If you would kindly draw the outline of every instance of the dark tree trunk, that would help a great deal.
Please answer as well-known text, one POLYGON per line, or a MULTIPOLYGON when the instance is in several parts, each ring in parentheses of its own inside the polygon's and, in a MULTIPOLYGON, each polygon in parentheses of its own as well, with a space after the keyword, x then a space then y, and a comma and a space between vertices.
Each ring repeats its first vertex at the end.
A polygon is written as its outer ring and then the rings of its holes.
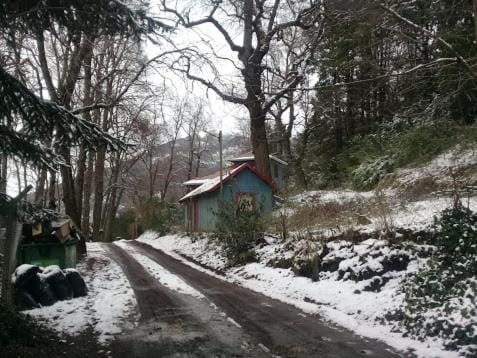
POLYGON ((45 192, 45 188, 47 177, 47 172, 48 174, 47 168, 41 168, 40 171, 35 191, 34 201, 42 206, 44 206, 45 205, 44 200, 45 192))
POLYGON ((104 226, 104 241, 112 241, 112 227, 113 223, 119 204, 123 189, 120 190, 118 196, 119 182, 119 176, 121 169, 121 156, 120 152, 116 152, 115 165, 113 169, 111 185, 110 200, 109 199, 107 214, 105 215, 104 226))
POLYGON ((92 182, 93 176, 94 156, 94 152, 88 152, 88 160, 85 172, 83 191, 83 198, 82 215, 81 228, 82 234, 89 238, 90 232, 90 221, 91 199, 92 182))
POLYGON ((474 14, 474 25, 475 37, 475 41, 477 41, 477 0, 473 0, 474 14))
POLYGON ((269 154, 269 150, 266 130, 265 121, 265 114, 261 109, 260 103, 256 103, 252 106, 249 106, 249 111, 251 119, 251 138, 252 146, 255 158, 255 163, 257 168, 260 173, 270 178, 269 154), (258 110, 253 107, 258 107, 258 110))
POLYGON ((7 165, 8 161, 6 156, 1 156, 0 159, 0 192, 2 193, 6 193, 7 183, 7 173, 8 167, 7 165))
MULTIPOLYGON (((77 204, 78 218, 77 223, 81 228, 83 211, 83 194, 85 177, 87 156, 87 149, 85 145, 81 145, 79 155, 77 166, 77 174, 75 182, 75 187, 77 204)), ((88 106, 92 105, 92 70, 91 66, 92 62, 92 42, 88 40, 84 40, 89 44, 86 49, 86 54, 84 60, 84 91, 83 106, 88 106)), ((90 111, 84 112, 84 118, 89 121, 92 121, 90 111)))
POLYGON ((106 150, 104 146, 102 146, 97 151, 94 174, 94 193, 93 216, 93 237, 94 241, 99 241, 102 239, 100 231, 101 229, 101 220, 103 204, 104 184, 104 167, 106 150))
POLYGON ((48 189, 48 208, 54 210, 58 208, 56 197, 56 172, 52 171, 50 171, 50 177, 48 189))

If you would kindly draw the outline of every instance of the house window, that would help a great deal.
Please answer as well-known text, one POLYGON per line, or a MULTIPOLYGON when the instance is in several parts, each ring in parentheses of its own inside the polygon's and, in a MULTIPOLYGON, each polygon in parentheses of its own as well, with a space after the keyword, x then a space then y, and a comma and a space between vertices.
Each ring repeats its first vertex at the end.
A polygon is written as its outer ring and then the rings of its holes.
POLYGON ((274 163, 274 176, 276 179, 279 175, 279 171, 278 164, 276 163, 274 163))
POLYGON ((248 192, 241 192, 236 194, 236 200, 239 210, 244 211, 250 211, 255 210, 256 206, 256 193, 248 192))

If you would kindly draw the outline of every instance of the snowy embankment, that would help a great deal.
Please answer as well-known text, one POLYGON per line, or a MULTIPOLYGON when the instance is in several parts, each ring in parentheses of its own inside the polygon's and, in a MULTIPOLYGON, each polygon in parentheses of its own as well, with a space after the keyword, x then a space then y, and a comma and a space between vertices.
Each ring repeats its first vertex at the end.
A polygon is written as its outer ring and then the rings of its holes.
POLYGON ((87 260, 78 265, 78 269, 85 281, 89 291, 87 296, 64 301, 60 301, 51 306, 30 310, 24 312, 43 321, 50 327, 61 333, 73 335, 78 335, 89 329, 98 335, 98 340, 101 344, 111 339, 116 335, 121 333, 130 317, 136 314, 136 300, 132 289, 121 268, 107 257, 98 243, 88 243, 88 255, 87 260))
MULTIPOLYGON (((185 259, 180 255, 185 255, 212 269, 225 271, 225 279, 297 307, 310 314, 316 314, 366 337, 378 339, 401 351, 411 351, 422 357, 458 357, 457 353, 444 350, 443 343, 440 339, 429 339, 423 342, 403 337, 401 333, 393 332, 391 326, 383 323, 382 318, 387 311, 401 305, 404 297, 399 291, 400 284, 407 274, 416 270, 420 262, 418 259, 411 261, 405 270, 386 273, 386 285, 379 292, 367 291, 366 287, 372 284, 373 278, 358 281, 339 279, 339 271, 323 273, 317 283, 308 278, 297 276, 291 268, 285 269, 271 267, 266 264, 278 257, 292 256, 283 248, 284 244, 273 238, 267 238, 267 243, 257 250, 259 262, 236 268, 226 269, 224 260, 213 244, 204 238, 195 239, 185 236, 175 235, 160 237, 152 232, 147 232, 137 239, 158 248, 200 270, 207 270, 185 259)), ((351 266, 364 273, 368 268, 375 270, 384 263, 370 257, 365 264, 357 264, 358 258, 368 252, 375 254, 379 250, 385 255, 387 249, 381 240, 369 240, 355 247, 336 251, 342 253, 346 252, 349 257, 340 261, 339 265, 344 273, 351 266)))

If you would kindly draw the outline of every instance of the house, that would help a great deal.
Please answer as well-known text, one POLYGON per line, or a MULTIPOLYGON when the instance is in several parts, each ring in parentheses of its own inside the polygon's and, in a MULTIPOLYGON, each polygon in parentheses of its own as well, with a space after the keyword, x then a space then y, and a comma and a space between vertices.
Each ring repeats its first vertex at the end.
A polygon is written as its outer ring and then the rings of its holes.
POLYGON ((274 193, 280 191, 284 185, 284 167, 287 163, 274 156, 270 156, 271 175, 273 179, 262 175, 256 168, 253 153, 246 154, 230 159, 232 166, 223 170, 222 186, 219 172, 203 177, 195 178, 184 183, 189 192, 178 201, 184 204, 185 212, 185 223, 188 230, 193 231, 209 231, 215 228, 221 197, 221 185, 224 204, 234 202, 247 205, 262 212, 267 214, 272 212, 274 193))
MULTIPOLYGON (((272 178, 271 178, 275 185, 282 191, 285 185, 284 175, 285 168, 288 164, 274 155, 270 155, 269 158, 270 171, 272 178)), ((252 164, 250 165, 255 166, 255 160, 253 152, 250 151, 237 157, 232 158, 228 160, 233 164, 234 168, 241 164, 246 163, 252 164)))

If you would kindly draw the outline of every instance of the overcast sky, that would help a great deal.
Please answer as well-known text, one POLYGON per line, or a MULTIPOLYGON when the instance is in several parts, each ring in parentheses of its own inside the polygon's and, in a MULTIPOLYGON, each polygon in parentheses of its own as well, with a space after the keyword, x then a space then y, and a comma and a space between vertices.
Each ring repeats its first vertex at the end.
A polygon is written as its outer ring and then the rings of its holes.
MULTIPOLYGON (((232 104, 222 100, 214 91, 208 89, 201 84, 187 79, 182 74, 174 73, 161 66, 160 71, 151 73, 151 80, 159 85, 163 83, 166 76, 167 85, 175 91, 180 98, 187 94, 204 99, 207 104, 206 114, 212 123, 211 129, 217 131, 221 130, 225 133, 232 133, 240 130, 237 118, 248 118, 248 111, 244 106, 232 104)), ((210 24, 203 24, 192 29, 178 28, 171 36, 172 40, 178 48, 188 47, 195 48, 206 54, 210 54, 210 59, 214 58, 212 50, 221 57, 231 59, 238 65, 237 54, 231 51, 220 33, 210 24)), ((230 61, 222 61, 215 59, 214 63, 223 82, 235 86, 242 86, 242 81, 237 70, 230 61)), ((148 41, 146 45, 146 54, 150 59, 171 46, 165 43, 158 45, 148 41)), ((216 78, 212 72, 205 67, 193 69, 194 74, 199 75, 210 80, 216 78)), ((231 35, 238 44, 242 39, 242 33, 238 31, 231 35)), ((178 1, 186 5, 194 4, 194 8, 198 10, 197 1, 185 1, 178 1)), ((197 19, 201 17, 200 12, 191 12, 191 19, 197 19)), ((156 0, 151 9, 156 13, 159 6, 156 0)))

